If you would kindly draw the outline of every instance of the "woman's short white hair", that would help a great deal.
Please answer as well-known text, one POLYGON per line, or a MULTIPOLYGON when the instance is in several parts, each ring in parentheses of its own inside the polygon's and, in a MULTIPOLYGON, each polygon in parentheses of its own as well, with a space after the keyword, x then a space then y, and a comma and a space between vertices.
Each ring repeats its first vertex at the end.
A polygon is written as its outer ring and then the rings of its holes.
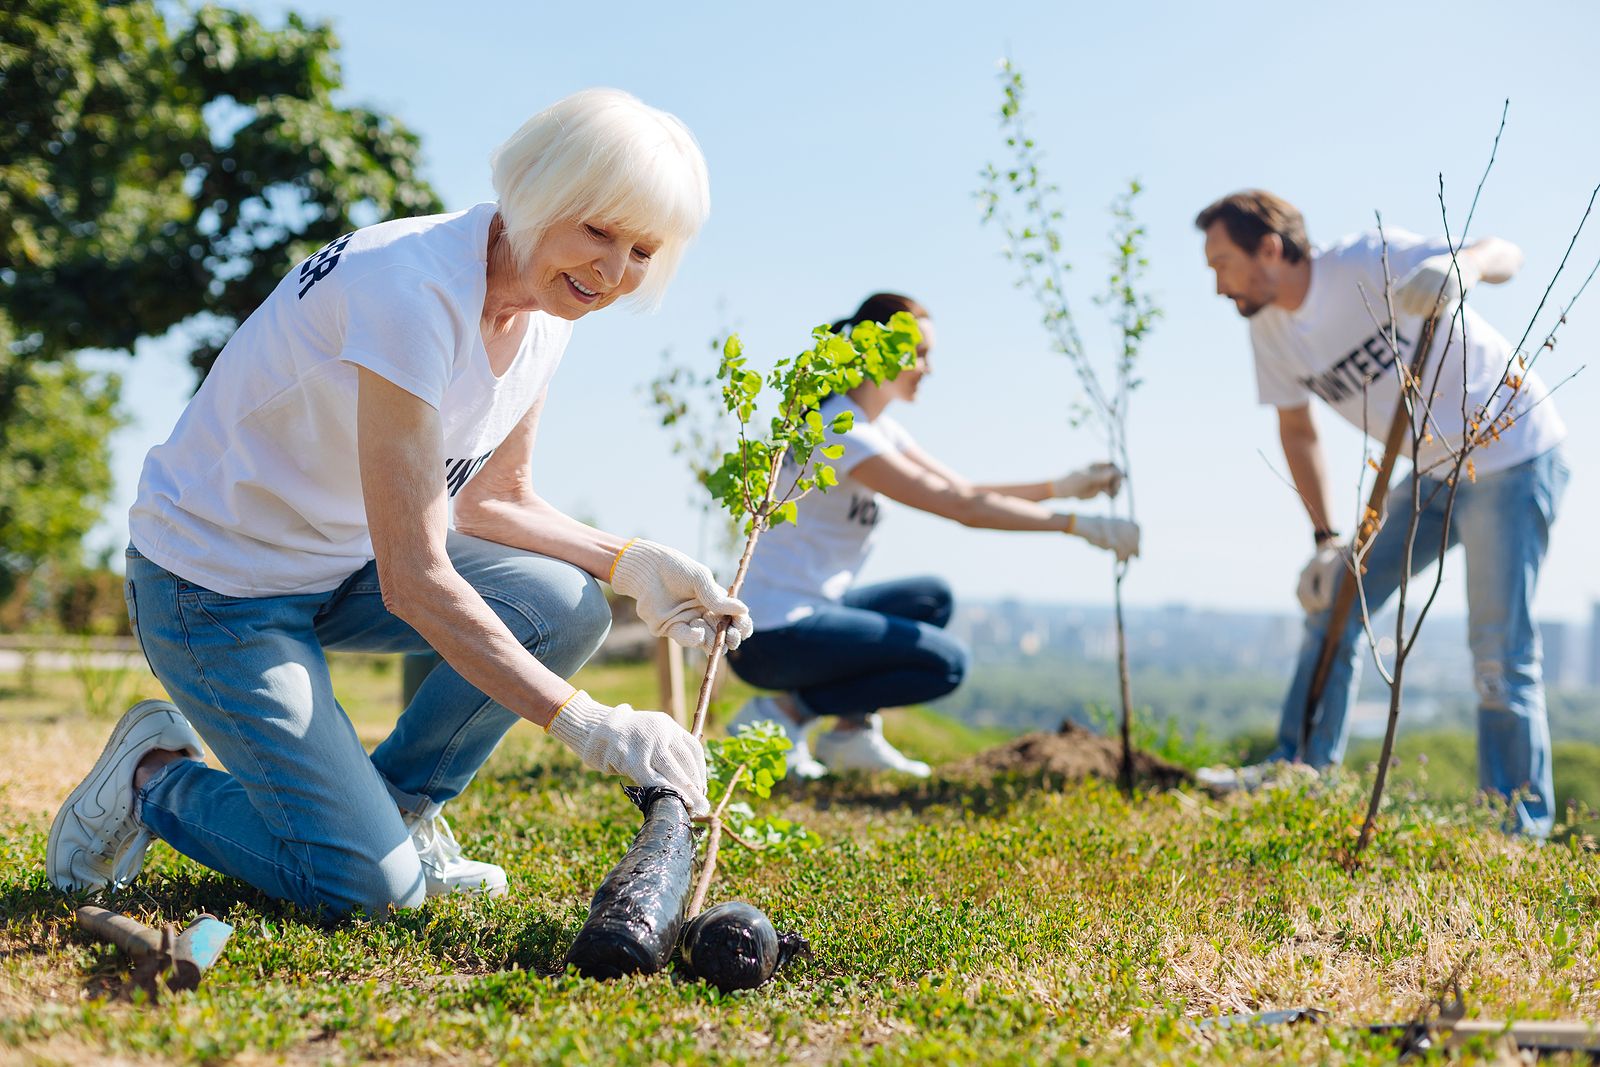
POLYGON ((634 299, 648 308, 658 305, 686 249, 709 215, 709 185, 705 160, 692 134, 680 120, 618 89, 595 88, 573 93, 531 118, 491 154, 492 181, 511 247, 519 263, 526 265, 538 240, 551 225, 571 219, 592 220, 613 224, 661 241, 634 299))

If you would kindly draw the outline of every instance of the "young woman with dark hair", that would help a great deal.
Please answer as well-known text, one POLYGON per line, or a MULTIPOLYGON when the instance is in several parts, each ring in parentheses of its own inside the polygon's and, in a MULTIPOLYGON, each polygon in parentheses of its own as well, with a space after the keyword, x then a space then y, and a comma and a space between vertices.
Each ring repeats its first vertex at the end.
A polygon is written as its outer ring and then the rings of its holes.
POLYGON ((1014 484, 974 484, 930 456, 884 410, 893 402, 913 403, 930 366, 935 331, 928 311, 911 297, 877 292, 834 328, 842 331, 864 321, 883 322, 900 310, 916 316, 924 337, 914 367, 883 384, 864 383, 847 394, 826 397, 820 408, 825 423, 846 409, 856 416, 852 430, 829 438, 846 450, 833 465, 840 483, 825 493, 810 493, 799 501, 799 522, 770 530, 760 542, 741 592, 756 630, 728 659, 744 681, 776 692, 751 699, 728 726, 771 720, 779 725, 795 746, 789 754, 790 774, 811 779, 833 770, 896 770, 921 777, 930 773, 927 764, 907 758, 884 739, 878 709, 927 701, 949 693, 962 682, 968 652, 943 630, 952 614, 952 592, 942 577, 926 576, 856 587, 855 579, 870 552, 880 517, 880 496, 976 528, 1067 533, 1126 558, 1139 552, 1139 528, 1126 520, 1053 511, 1040 501, 1116 495, 1123 475, 1109 463, 1097 463, 1054 479, 1014 484), (836 721, 811 750, 804 735, 812 721, 829 715, 836 721))

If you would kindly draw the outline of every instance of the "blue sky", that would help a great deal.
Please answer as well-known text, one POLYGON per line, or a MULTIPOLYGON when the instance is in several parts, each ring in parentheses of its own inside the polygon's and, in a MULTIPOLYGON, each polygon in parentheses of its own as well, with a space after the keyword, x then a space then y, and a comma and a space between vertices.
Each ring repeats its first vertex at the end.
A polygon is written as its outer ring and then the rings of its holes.
MULTIPOLYGON (((696 549, 692 485, 640 393, 667 349, 680 361, 709 359, 709 337, 732 324, 757 358, 774 359, 802 348, 811 325, 843 315, 873 289, 904 290, 928 305, 939 326, 935 371, 916 405, 894 412, 928 450, 977 480, 1039 479, 1100 456, 1095 435, 1067 424, 1074 383, 998 253, 1001 234, 978 224, 977 171, 999 157, 997 60, 1008 52, 1028 77, 1035 132, 1065 197, 1078 319, 1092 347, 1110 345, 1091 295, 1104 277, 1108 202, 1131 176, 1143 181, 1154 290, 1166 315, 1149 341, 1130 431, 1146 550, 1124 586, 1130 601, 1287 611, 1310 543, 1308 525, 1280 470, 1273 413, 1256 405, 1245 323, 1214 293, 1191 217, 1211 198, 1242 186, 1267 186, 1299 204, 1316 241, 1371 227, 1375 208, 1390 226, 1438 233, 1440 172, 1453 219, 1465 214, 1507 96, 1511 118, 1472 230, 1518 242, 1528 261, 1511 285, 1479 290, 1473 303, 1514 340, 1528 321, 1600 175, 1599 91, 1590 72, 1600 13, 1592 4, 1229 4, 1225 15, 1195 4, 709 3, 587 5, 320 1, 243 3, 274 23, 288 7, 333 23, 341 43, 347 100, 393 112, 423 136, 427 174, 452 210, 490 198, 487 153, 532 112, 580 87, 614 84, 680 116, 697 134, 711 167, 714 215, 657 314, 610 310, 580 323, 556 381, 538 452, 537 485, 554 502, 613 529, 696 549)), ((975 532, 901 507, 890 510, 867 578, 943 572, 962 596, 1098 601, 1110 595, 1104 556, 1061 536, 975 532)), ((1597 367, 1560 388, 1573 476, 1537 602, 1541 616, 1579 618, 1600 593, 1600 571, 1589 554, 1600 527, 1597 367)), ((134 423, 115 443, 120 489, 104 537, 118 541, 143 451, 167 435, 188 393, 179 346, 149 342, 125 368, 134 423)), ((1600 285, 1573 314, 1543 372, 1553 381, 1581 368, 1600 342, 1600 285)), ((1340 508, 1355 515, 1359 437, 1326 414, 1320 419, 1340 508)), ((1597 218, 1553 296, 1564 300, 1600 254, 1597 218)), ((1462 607, 1460 560, 1446 568, 1445 608, 1462 607)))

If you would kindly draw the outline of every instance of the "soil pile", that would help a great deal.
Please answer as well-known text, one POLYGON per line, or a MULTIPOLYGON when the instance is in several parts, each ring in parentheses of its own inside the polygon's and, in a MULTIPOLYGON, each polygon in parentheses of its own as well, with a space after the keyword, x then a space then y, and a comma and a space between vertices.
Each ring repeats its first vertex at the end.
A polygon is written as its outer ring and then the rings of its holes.
MULTIPOLYGON (((1074 781, 1093 776, 1115 781, 1119 773, 1121 754, 1120 740, 1101 736, 1069 720, 1055 733, 1033 732, 940 769, 946 776, 987 779, 1005 775, 1040 775, 1065 781, 1074 781)), ((1193 780, 1190 772, 1157 756, 1136 749, 1133 754, 1135 776, 1140 782, 1162 788, 1180 786, 1193 780)))

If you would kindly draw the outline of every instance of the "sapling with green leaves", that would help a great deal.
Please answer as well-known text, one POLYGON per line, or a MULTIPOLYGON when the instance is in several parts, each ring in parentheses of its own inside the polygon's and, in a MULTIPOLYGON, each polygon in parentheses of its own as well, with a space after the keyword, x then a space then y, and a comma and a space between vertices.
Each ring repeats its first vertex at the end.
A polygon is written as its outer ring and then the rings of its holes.
MULTIPOLYGON (((1134 202, 1143 190, 1135 180, 1111 203, 1113 252, 1105 291, 1095 302, 1109 309, 1117 341, 1114 360, 1093 359, 1076 325, 1067 294, 1066 278, 1072 267, 1066 257, 1059 187, 1046 180, 1039 148, 1027 129, 1022 73, 1007 59, 1001 66, 1002 98, 1000 125, 1009 158, 1004 164, 984 167, 979 195, 984 221, 1001 226, 1007 239, 1005 255, 1018 269, 1017 285, 1035 299, 1053 349, 1068 359, 1082 392, 1068 407, 1072 425, 1092 424, 1104 435, 1109 459, 1123 472, 1122 516, 1133 522, 1135 514, 1128 435, 1128 412, 1131 393, 1141 384, 1135 370, 1143 344, 1160 312, 1143 285, 1149 264, 1144 252, 1147 232, 1134 213, 1134 202)), ((1132 704, 1121 588, 1130 562, 1121 558, 1112 565, 1122 745, 1120 777, 1125 790, 1133 788, 1132 704)))
MULTIPOLYGON (((818 410, 823 398, 861 385, 891 380, 913 364, 921 333, 912 315, 898 312, 887 324, 860 323, 846 337, 822 325, 813 330, 811 346, 794 357, 782 359, 765 375, 749 367, 740 338, 732 334, 724 344, 718 372, 724 408, 738 423, 738 441, 704 480, 711 497, 742 523, 746 539, 728 593, 737 597, 762 531, 797 518, 797 501, 808 492, 825 491, 838 482, 829 461, 841 457, 844 446, 825 443, 828 432, 843 434, 852 428, 854 413, 845 410, 826 423, 818 410), (764 398, 776 403, 770 418, 757 415, 764 398)), ((785 771, 784 753, 791 745, 776 728, 743 731, 736 737, 708 745, 711 810, 705 857, 687 915, 699 914, 714 873, 721 834, 725 821, 739 842, 754 848, 787 848, 809 840, 807 832, 780 819, 757 819, 747 804, 733 802, 742 793, 764 799, 785 771)), ((725 626, 719 627, 696 702, 691 732, 702 739, 711 692, 725 649, 725 626)))

